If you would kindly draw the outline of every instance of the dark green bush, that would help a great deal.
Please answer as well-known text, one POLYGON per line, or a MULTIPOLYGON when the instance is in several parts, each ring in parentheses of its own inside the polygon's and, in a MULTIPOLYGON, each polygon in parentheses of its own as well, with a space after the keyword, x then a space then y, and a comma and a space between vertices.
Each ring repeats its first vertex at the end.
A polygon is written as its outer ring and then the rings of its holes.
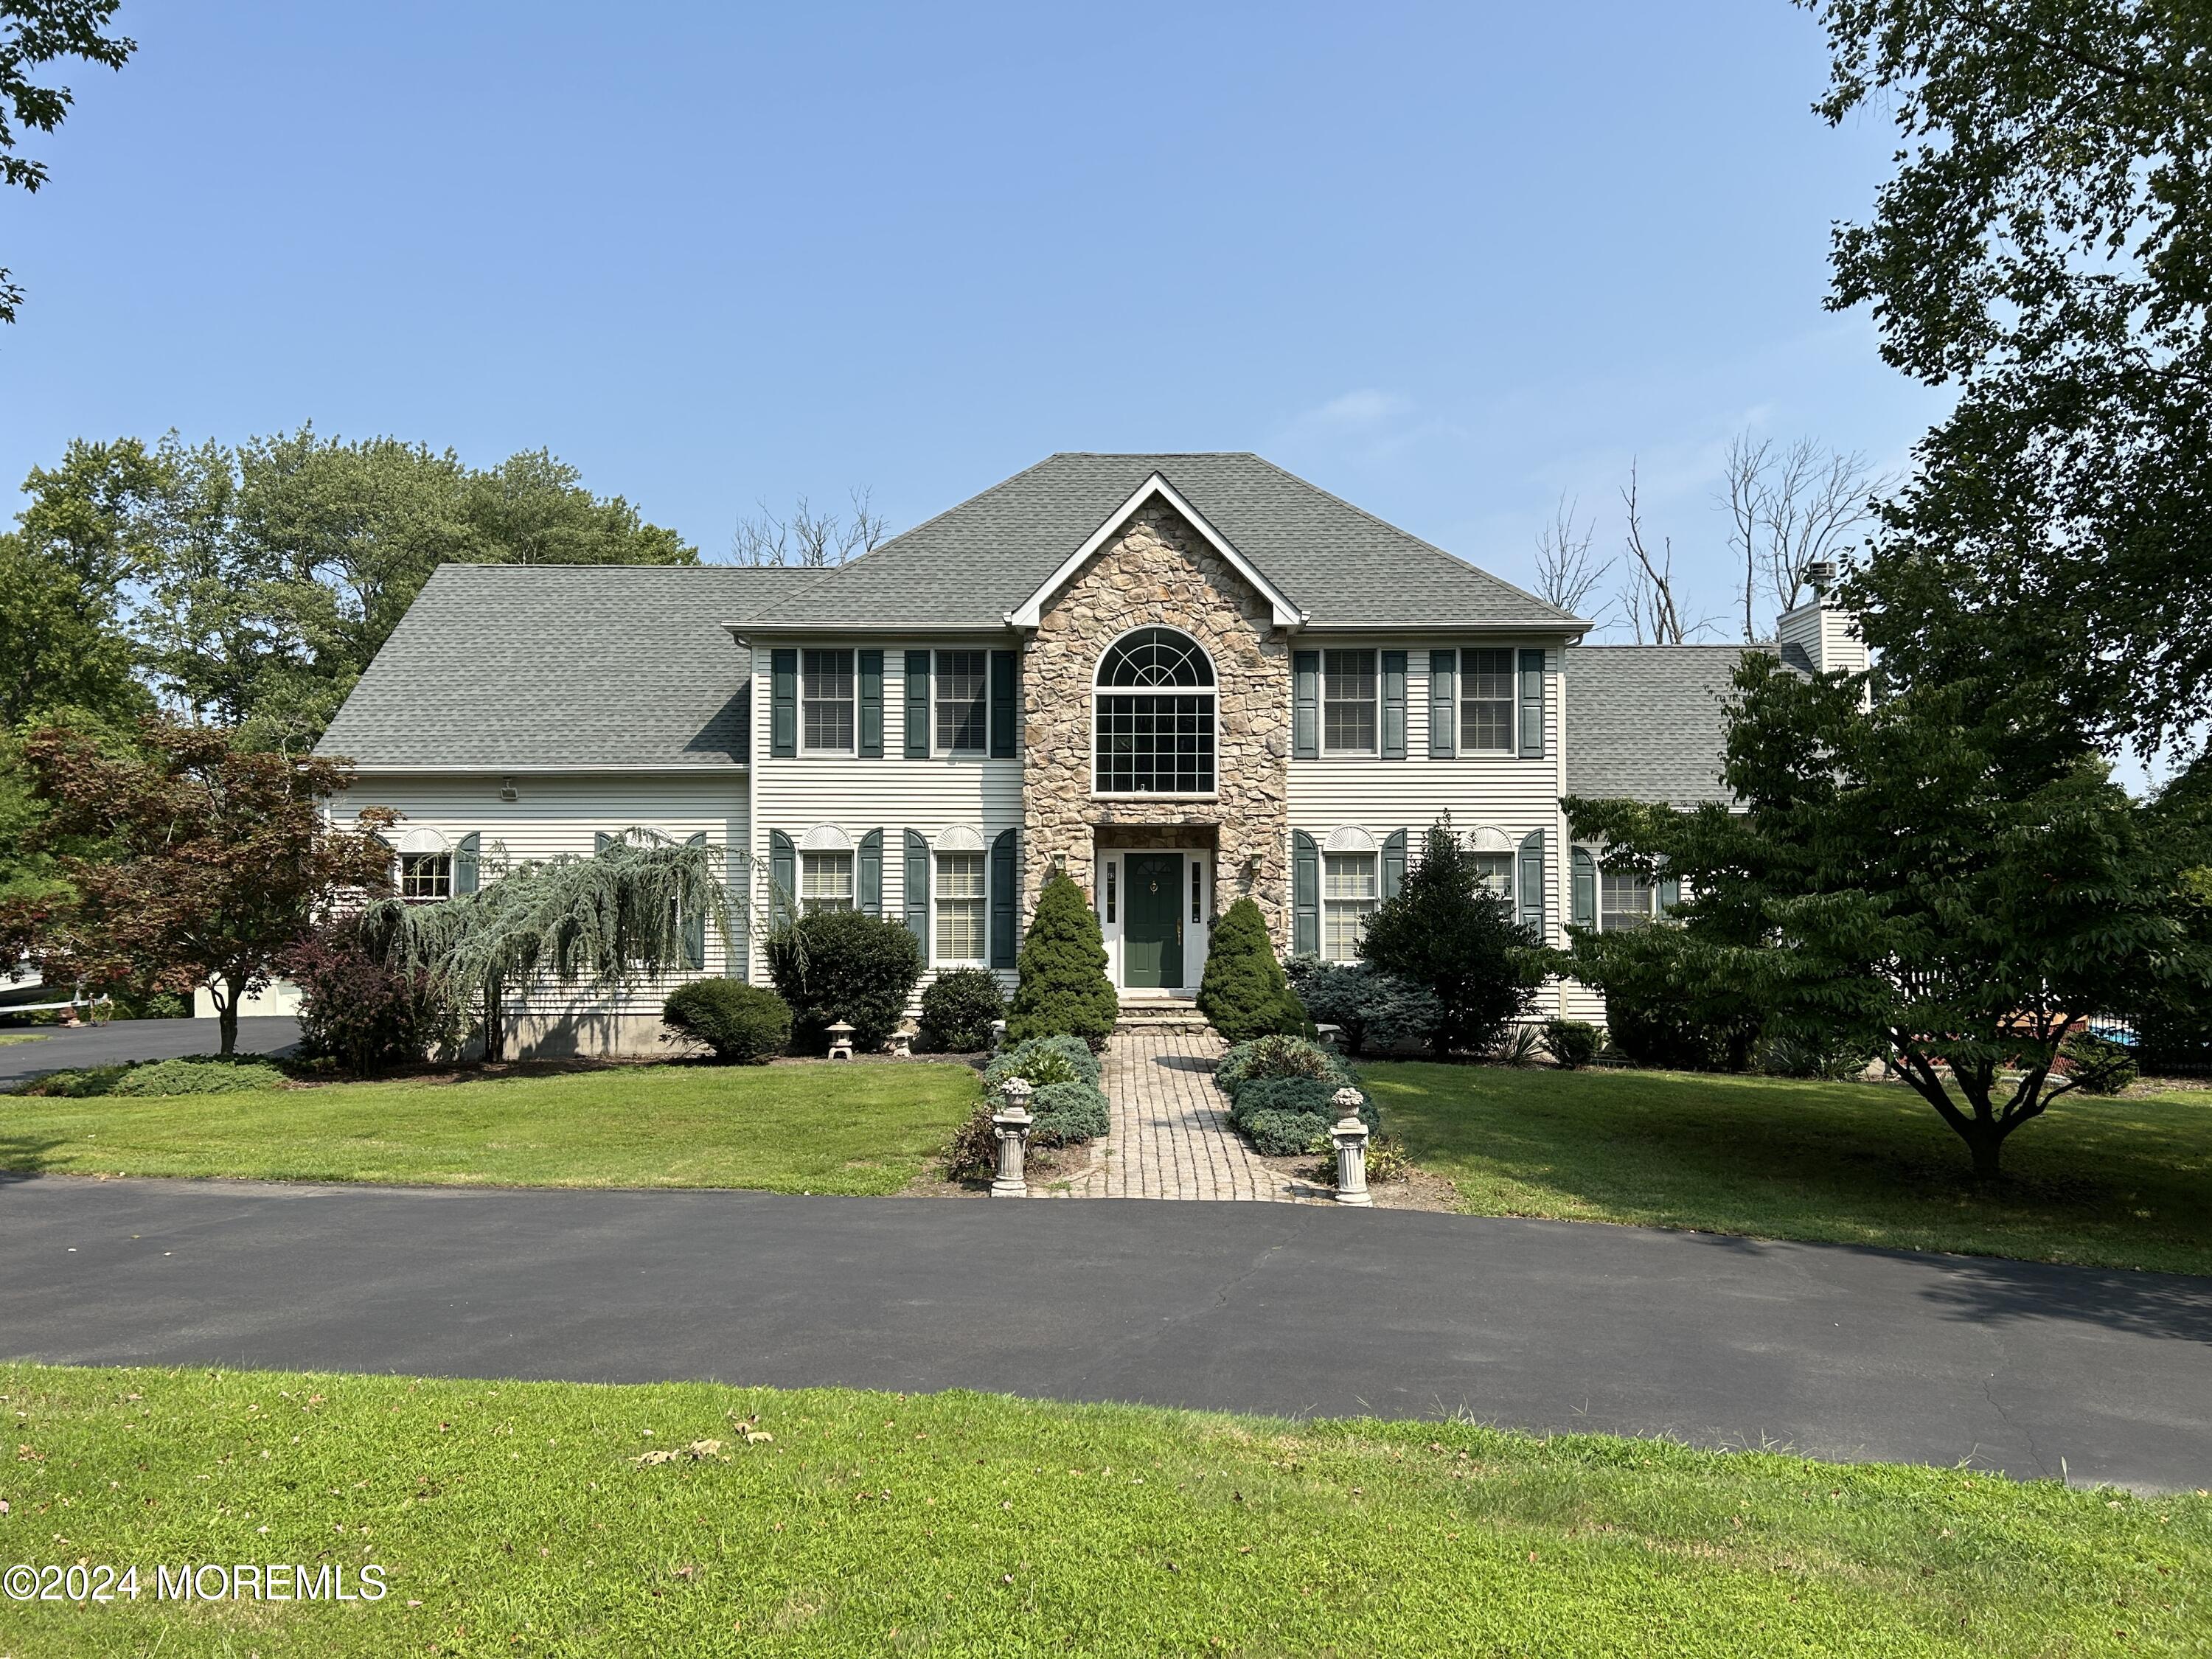
POLYGON ((984 969, 957 969, 941 972, 922 993, 916 1047, 925 1052, 969 1053, 988 1048, 993 1042, 993 1024, 1006 1017, 1006 1003, 994 974, 984 969))
POLYGON ((1027 1106, 1036 1121, 1030 1135, 1032 1146, 1053 1146, 1080 1144, 1107 1133, 1109 1125, 1109 1105, 1103 1093, 1092 1085, 1076 1081, 1055 1083, 1036 1089, 1027 1106))
POLYGON ((829 1026, 841 1019, 854 1025, 855 1050, 865 1053, 880 1049, 896 1027, 923 969, 921 948, 904 925, 853 910, 824 910, 805 915, 768 939, 766 951, 769 975, 793 1013, 793 1052, 818 1057, 827 1052, 829 1026))
POLYGON ((1737 980, 1712 973, 1707 963, 1711 952, 1685 951, 1683 930, 1672 925, 1656 925, 1623 932, 1597 934, 1577 929, 1568 957, 1571 973, 1605 994, 1608 1035, 1613 1047, 1639 1066, 1692 1071, 1743 1072, 1751 1066, 1765 1023, 1765 1011, 1737 980))
POLYGON ((1601 1028, 1585 1021, 1553 1018, 1545 1021, 1542 1030, 1545 1046, 1557 1064, 1565 1069, 1580 1069, 1590 1064, 1595 1058, 1605 1037, 1601 1028))
POLYGON ((1426 1045, 1442 1018, 1441 1008, 1428 989, 1363 963, 1333 963, 1309 954, 1291 958, 1284 968, 1291 988, 1312 1020, 1340 1027, 1348 1052, 1353 1055, 1411 1044, 1426 1045))
POLYGON ((720 1062, 739 1064, 763 1064, 789 1048, 793 1022, 791 1009, 775 993, 730 978, 713 977, 694 980, 678 988, 665 1000, 661 1018, 672 1030, 708 1046, 720 1062))
POLYGON ((1199 1010, 1231 1044, 1240 1043, 1272 1033, 1312 1036, 1312 1024, 1276 958, 1263 916, 1253 899, 1238 898, 1214 925, 1197 1000, 1199 1010))
POLYGON ((1097 1087, 1101 1075, 1099 1062, 1085 1043, 1075 1037, 1062 1036, 1035 1039, 1012 1046, 994 1057, 984 1073, 986 1087, 994 1091, 1007 1078, 1019 1076, 1038 1089, 1052 1083, 1080 1081, 1097 1087))
POLYGON ((2061 1045, 2060 1056, 2078 1089, 2094 1095, 2116 1095, 2123 1092, 2138 1079, 2138 1061, 2135 1051, 2127 1046, 2083 1032, 2068 1037, 2061 1045))
POLYGON ((1119 1015, 1119 998, 1105 973, 1107 961, 1098 921, 1081 888, 1068 877, 1056 872, 1046 878, 1018 961, 1018 988, 1006 1017, 1010 1042, 1058 1035, 1078 1036, 1095 1052, 1103 1048, 1119 1015))
POLYGON ((1338 1087, 1358 1084, 1358 1076, 1340 1057, 1305 1038, 1281 1034, 1272 1034, 1230 1048, 1218 1065, 1215 1075, 1218 1085, 1233 1097, 1248 1081, 1272 1078, 1305 1078, 1329 1082, 1338 1087))
POLYGON ((1494 1047, 1505 1030, 1528 1012, 1544 977, 1540 941, 1517 923, 1507 905, 1485 886, 1474 857, 1444 819, 1429 830, 1420 861, 1408 871, 1397 894, 1381 902, 1362 935, 1362 955, 1371 967, 1427 989, 1436 1000, 1439 1018, 1429 1037, 1433 1053, 1486 1053, 1494 1047))

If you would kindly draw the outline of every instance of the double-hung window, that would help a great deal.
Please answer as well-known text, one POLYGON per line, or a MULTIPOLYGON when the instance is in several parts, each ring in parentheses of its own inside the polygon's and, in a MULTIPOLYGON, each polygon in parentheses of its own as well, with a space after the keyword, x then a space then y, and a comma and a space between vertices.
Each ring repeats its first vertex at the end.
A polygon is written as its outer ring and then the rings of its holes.
POLYGON ((1654 887, 1635 872, 1605 870, 1600 875, 1600 927, 1602 932, 1627 931, 1650 924, 1654 913, 1654 887))
POLYGON ((801 694, 805 749, 813 752, 852 753, 855 747, 855 688, 853 652, 848 649, 807 648, 803 652, 801 694))
POLYGON ((1513 752, 1515 749, 1516 679, 1513 652, 1509 649, 1468 649, 1462 653, 1461 746, 1462 752, 1513 752))
POLYGON ((1336 648, 1323 653, 1323 702, 1324 749, 1330 753, 1374 754, 1378 750, 1378 686, 1376 653, 1373 650, 1336 648))
POLYGON ((851 910, 854 907, 854 854, 849 852, 809 852, 801 854, 801 908, 805 913, 851 910))
POLYGON ((939 651, 936 655, 935 749, 941 754, 984 754, 988 749, 988 652, 982 650, 939 651))
POLYGON ((983 962, 987 952, 987 855, 978 851, 937 854, 936 913, 936 958, 940 964, 983 962))
POLYGON ((1371 853, 1330 854, 1324 854, 1323 915, 1323 956, 1330 961, 1353 961, 1358 957, 1363 931, 1377 902, 1377 856, 1371 853))

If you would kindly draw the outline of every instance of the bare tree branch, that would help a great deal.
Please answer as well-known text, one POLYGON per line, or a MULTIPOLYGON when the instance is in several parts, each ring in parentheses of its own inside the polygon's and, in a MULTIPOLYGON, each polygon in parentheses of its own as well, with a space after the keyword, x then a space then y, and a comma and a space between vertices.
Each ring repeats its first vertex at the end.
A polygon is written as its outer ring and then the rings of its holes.
POLYGON ((1656 556, 1649 548, 1641 521, 1636 465, 1632 460, 1629 483, 1621 490, 1626 517, 1626 549, 1632 562, 1617 597, 1637 644, 1679 645, 1685 642, 1686 630, 1675 591, 1672 562, 1671 538, 1662 540, 1661 551, 1656 556))
POLYGON ((1577 502, 1562 492, 1551 524, 1538 532, 1536 562, 1538 594, 1559 609, 1601 625, 1603 616, 1588 616, 1583 608, 1600 581, 1612 570, 1616 560, 1594 562, 1590 551, 1594 532, 1593 524, 1577 525, 1575 513, 1577 502))
POLYGON ((763 500, 757 501, 757 514, 738 520, 731 541, 731 562, 738 565, 829 568, 873 550, 886 538, 886 520, 872 509, 871 492, 857 486, 848 492, 849 514, 812 511, 807 497, 801 495, 788 519, 779 517, 763 500))
POLYGON ((1732 439, 1725 456, 1720 503, 1727 515, 1732 554, 1742 574, 1743 636, 1747 642, 1760 638, 1756 609, 1760 598, 1770 599, 1782 613, 1795 608, 1806 593, 1805 569, 1814 562, 1835 562, 1848 538, 1870 518, 1870 501, 1881 486, 1862 453, 1827 450, 1809 438, 1798 439, 1778 453, 1771 440, 1753 441, 1747 431, 1732 439))
POLYGON ((1749 643, 1758 639, 1753 607, 1762 571, 1761 533, 1767 517, 1770 473, 1772 469, 1771 441, 1762 439, 1754 442, 1747 430, 1732 438, 1723 458, 1721 501, 1729 519, 1731 550, 1741 569, 1743 639, 1749 643))

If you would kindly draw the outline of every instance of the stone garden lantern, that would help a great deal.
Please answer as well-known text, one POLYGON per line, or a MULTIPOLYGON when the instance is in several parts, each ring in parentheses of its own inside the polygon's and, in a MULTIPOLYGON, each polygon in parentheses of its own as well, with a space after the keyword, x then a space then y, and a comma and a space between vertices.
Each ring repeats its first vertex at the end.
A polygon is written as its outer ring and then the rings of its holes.
POLYGON ((1000 1108, 993 1116, 997 1146, 997 1169, 990 1190, 992 1196, 1027 1196, 1024 1167, 1025 1145, 1035 1121, 1026 1104, 1033 1091, 1027 1080, 1016 1077, 1006 1079, 1000 1087, 1000 1108))
POLYGON ((852 1060, 854 1053, 852 1041, 855 1028, 847 1021, 840 1020, 829 1026, 828 1030, 830 1039, 828 1058, 833 1060, 852 1060))
POLYGON ((1358 1089, 1347 1087, 1336 1091, 1331 1101, 1342 1115, 1331 1130, 1337 1161, 1337 1202, 1349 1206, 1372 1206, 1365 1175, 1365 1151, 1370 1132, 1358 1112, 1363 1098, 1358 1089))

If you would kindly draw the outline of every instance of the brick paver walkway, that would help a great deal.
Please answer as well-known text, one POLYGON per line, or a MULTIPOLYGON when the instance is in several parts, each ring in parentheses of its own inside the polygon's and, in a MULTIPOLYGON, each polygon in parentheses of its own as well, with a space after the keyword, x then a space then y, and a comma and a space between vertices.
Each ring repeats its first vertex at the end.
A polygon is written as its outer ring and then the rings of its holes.
POLYGON ((1261 1162, 1227 1121, 1228 1101, 1213 1081, 1212 1066, 1224 1048, 1217 1034, 1209 1030, 1124 1030, 1115 1032, 1104 1056, 1103 1085, 1110 1103, 1112 1125, 1090 1169, 1070 1182, 1073 1196, 1239 1200, 1293 1201, 1306 1194, 1261 1162))

